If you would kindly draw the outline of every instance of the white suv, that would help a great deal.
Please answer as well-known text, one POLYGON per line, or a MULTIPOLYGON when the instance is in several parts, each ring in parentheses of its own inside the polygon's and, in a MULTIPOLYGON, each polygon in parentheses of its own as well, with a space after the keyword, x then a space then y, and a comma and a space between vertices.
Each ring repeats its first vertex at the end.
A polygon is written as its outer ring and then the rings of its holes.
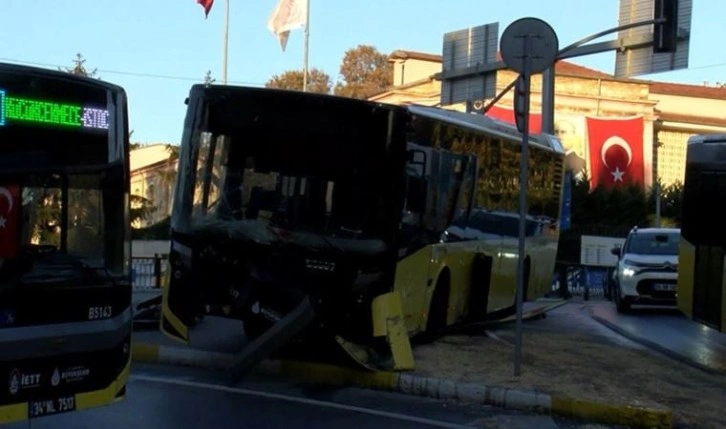
POLYGON ((624 312, 629 310, 632 304, 655 305, 676 305, 676 291, 680 234, 680 229, 674 228, 633 228, 628 235, 623 245, 622 249, 617 247, 612 249, 612 253, 619 257, 614 275, 615 281, 614 299, 619 312, 624 312))

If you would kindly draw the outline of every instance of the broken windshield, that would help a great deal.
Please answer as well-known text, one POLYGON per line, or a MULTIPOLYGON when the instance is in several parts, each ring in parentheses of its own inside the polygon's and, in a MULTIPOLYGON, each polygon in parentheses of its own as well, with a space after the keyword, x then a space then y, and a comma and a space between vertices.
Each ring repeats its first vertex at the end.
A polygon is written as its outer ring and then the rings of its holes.
POLYGON ((194 229, 234 224, 236 230, 249 238, 267 241, 271 232, 290 231, 328 237, 360 240, 381 238, 384 232, 385 217, 380 189, 382 182, 375 172, 378 163, 373 156, 343 145, 307 144, 304 151, 289 142, 278 140, 255 144, 247 142, 239 136, 213 136, 207 132, 197 135, 198 149, 194 179, 194 191, 191 225, 194 229))

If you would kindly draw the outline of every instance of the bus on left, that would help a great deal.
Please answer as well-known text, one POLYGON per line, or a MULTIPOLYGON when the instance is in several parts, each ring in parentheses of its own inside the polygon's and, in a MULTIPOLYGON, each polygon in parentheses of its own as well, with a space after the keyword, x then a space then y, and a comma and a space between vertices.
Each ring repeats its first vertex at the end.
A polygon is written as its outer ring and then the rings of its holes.
POLYGON ((0 63, 0 424, 107 405, 123 399, 129 374, 132 325, 130 273, 129 158, 127 103, 124 88, 94 79, 48 70, 0 63))

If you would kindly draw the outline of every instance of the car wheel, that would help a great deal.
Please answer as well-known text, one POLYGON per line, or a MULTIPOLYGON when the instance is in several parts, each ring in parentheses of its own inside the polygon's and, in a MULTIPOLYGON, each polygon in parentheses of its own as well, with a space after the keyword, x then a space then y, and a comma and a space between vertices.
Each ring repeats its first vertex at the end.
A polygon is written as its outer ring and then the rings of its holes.
POLYGON ((615 300, 617 311, 620 313, 626 313, 630 311, 631 307, 630 301, 627 297, 623 297, 619 284, 617 284, 615 292, 615 300))

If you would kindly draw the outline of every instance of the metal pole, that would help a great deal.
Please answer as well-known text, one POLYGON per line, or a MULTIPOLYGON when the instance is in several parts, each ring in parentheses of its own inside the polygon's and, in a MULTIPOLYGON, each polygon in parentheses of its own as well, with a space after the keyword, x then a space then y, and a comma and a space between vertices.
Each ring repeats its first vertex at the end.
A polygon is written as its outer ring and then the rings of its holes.
POLYGON ((655 189, 655 200, 656 205, 655 222, 657 228, 661 227, 661 191, 660 184, 657 177, 656 182, 654 187, 655 189))
POLYGON ((308 56, 309 46, 309 39, 310 31, 309 33, 310 21, 310 4, 311 0, 306 0, 306 18, 304 34, 304 50, 303 57, 304 55, 303 63, 303 92, 307 92, 308 80, 308 62, 309 54, 308 56))
POLYGON ((514 88, 519 78, 518 78, 513 81, 498 94, 482 109, 482 114, 486 114, 505 94, 513 88, 514 88))
POLYGON ((228 44, 230 6, 230 0, 226 0, 225 9, 225 20, 223 40, 223 51, 222 74, 222 82, 225 86, 227 83, 228 44))
POLYGON ((530 94, 531 72, 530 74, 532 43, 531 36, 525 36, 523 41, 525 45, 524 72, 520 77, 522 83, 520 88, 523 93, 523 115, 522 144, 520 164, 519 219, 517 274, 516 279, 516 332, 514 366, 514 376, 519 377, 521 373, 522 345, 522 324, 525 264, 525 233, 527 209, 528 159, 530 94))
POLYGON ((555 67, 554 64, 542 73, 542 119, 541 130, 543 133, 554 134, 555 93, 555 67))

